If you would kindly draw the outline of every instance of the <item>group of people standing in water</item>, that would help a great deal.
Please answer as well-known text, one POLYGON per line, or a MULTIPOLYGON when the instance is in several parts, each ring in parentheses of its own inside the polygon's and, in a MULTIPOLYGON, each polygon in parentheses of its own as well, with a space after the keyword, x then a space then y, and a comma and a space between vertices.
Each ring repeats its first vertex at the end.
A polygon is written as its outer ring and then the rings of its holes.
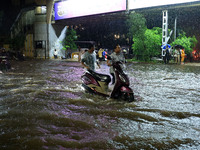
POLYGON ((185 50, 182 48, 175 48, 174 52, 173 49, 169 49, 169 48, 167 45, 165 51, 164 49, 164 54, 163 59, 165 64, 168 64, 171 57, 173 54, 174 60, 174 62, 177 64, 184 64, 185 56, 186 58, 185 50))

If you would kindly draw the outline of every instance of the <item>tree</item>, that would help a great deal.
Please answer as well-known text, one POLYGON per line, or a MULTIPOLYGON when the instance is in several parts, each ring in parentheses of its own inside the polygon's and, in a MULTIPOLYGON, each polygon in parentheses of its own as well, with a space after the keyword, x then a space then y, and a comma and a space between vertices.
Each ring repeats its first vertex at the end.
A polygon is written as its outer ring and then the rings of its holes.
POLYGON ((66 37, 63 44, 64 46, 63 45, 63 50, 67 50, 68 48, 72 50, 75 49, 77 49, 77 47, 75 43, 75 42, 77 39, 77 35, 75 30, 73 29, 68 29, 66 35, 66 37))
POLYGON ((141 14, 133 12, 128 15, 128 18, 126 22, 128 29, 128 36, 133 39, 133 46, 132 44, 133 53, 137 58, 138 59, 145 60, 145 46, 144 42, 145 38, 145 32, 147 28, 146 23, 146 19, 141 14))
POLYGON ((145 33, 145 41, 144 43, 146 48, 145 53, 147 56, 146 60, 147 58, 147 60, 150 59, 151 59, 151 57, 160 55, 161 51, 161 47, 160 49, 162 42, 162 29, 158 27, 154 27, 153 29, 147 29, 145 33))
POLYGON ((137 59, 145 61, 147 61, 151 60, 152 57, 160 55, 161 51, 162 39, 162 29, 158 27, 154 27, 153 29, 146 29, 144 36, 145 37, 136 36, 138 37, 134 38, 133 37, 134 43, 132 46, 132 47, 137 58, 137 59))
POLYGON ((128 18, 126 22, 126 24, 128 28, 128 35, 131 37, 136 37, 141 35, 145 35, 144 34, 147 28, 146 24, 146 20, 143 15, 139 14, 140 13, 131 12, 128 16, 128 18))
POLYGON ((197 44, 197 40, 195 36, 191 37, 187 37, 185 32, 182 32, 177 39, 173 42, 172 43, 171 45, 173 46, 176 45, 180 45, 184 47, 185 51, 186 54, 190 54, 193 50, 193 49, 196 45, 197 44))

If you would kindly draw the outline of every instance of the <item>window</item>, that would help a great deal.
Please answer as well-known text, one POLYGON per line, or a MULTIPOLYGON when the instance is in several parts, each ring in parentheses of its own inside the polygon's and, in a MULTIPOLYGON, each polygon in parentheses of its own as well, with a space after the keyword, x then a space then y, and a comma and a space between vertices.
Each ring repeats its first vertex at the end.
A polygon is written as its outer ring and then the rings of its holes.
POLYGON ((45 41, 35 41, 35 47, 36 49, 40 49, 45 48, 45 41))

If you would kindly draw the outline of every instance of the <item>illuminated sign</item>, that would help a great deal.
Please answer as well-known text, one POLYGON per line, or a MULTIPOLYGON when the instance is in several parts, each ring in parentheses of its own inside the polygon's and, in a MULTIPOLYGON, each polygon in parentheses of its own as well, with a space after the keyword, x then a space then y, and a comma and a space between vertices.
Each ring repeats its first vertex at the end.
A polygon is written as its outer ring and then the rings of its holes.
POLYGON ((129 9, 133 9, 144 8, 149 7, 160 6, 164 5, 177 4, 192 2, 196 2, 199 1, 200 3, 200 0, 129 0, 129 9))
POLYGON ((113 12, 121 11, 126 10, 126 0, 69 0, 67 1, 66 1, 55 3, 54 7, 55 11, 55 20, 78 17, 82 16, 86 16, 90 15, 106 13, 113 12))

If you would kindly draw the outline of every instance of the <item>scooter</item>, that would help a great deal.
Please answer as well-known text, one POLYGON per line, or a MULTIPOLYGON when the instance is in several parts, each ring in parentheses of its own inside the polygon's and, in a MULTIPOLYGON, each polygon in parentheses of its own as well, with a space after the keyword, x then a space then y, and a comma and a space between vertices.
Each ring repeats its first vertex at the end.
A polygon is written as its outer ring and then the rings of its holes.
POLYGON ((113 62, 113 67, 116 81, 114 85, 113 89, 110 94, 108 86, 111 81, 111 77, 109 75, 101 74, 98 73, 91 70, 87 70, 81 77, 83 83, 82 84, 83 87, 87 92, 95 94, 100 95, 107 97, 110 97, 116 99, 122 99, 126 101, 130 102, 134 101, 134 95, 133 91, 129 86, 130 83, 129 80, 128 76, 126 75, 122 69, 121 64, 123 63, 119 62, 115 62, 114 64, 113 62))

